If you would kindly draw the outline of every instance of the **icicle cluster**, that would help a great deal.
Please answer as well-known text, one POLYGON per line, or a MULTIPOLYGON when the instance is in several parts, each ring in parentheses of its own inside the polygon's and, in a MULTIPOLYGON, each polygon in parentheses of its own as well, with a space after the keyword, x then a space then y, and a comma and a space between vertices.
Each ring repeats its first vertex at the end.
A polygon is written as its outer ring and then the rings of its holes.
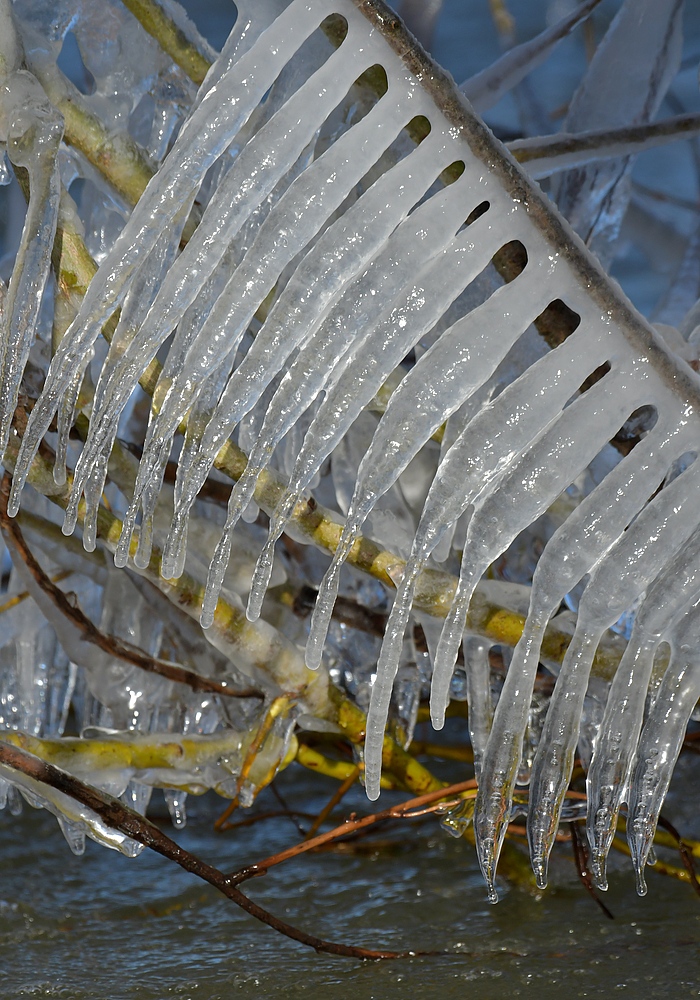
MULTIPOLYGON (((479 859, 493 899, 496 865, 522 772, 523 744, 545 628, 565 597, 586 578, 576 629, 557 680, 531 768, 528 830, 533 867, 542 886, 570 778, 593 660, 603 632, 642 599, 624 660, 613 682, 588 771, 588 829, 596 881, 605 886, 605 861, 621 805, 629 804, 628 830, 639 881, 685 724, 700 692, 695 649, 700 543, 697 502, 700 383, 608 279, 597 262, 438 69, 411 50, 401 27, 379 0, 295 0, 244 11, 160 167, 110 248, 54 356, 19 449, 9 508, 15 514, 33 457, 58 412, 56 483, 63 483, 72 410, 90 354, 104 324, 120 308, 118 325, 96 384, 88 437, 78 458, 63 531, 71 535, 84 497, 86 550, 95 549, 98 509, 115 440, 146 366, 168 347, 115 560, 123 568, 138 527, 137 568, 148 566, 167 461, 186 417, 161 570, 166 579, 182 575, 196 498, 229 437, 250 445, 247 469, 233 488, 208 573, 201 625, 211 626, 239 522, 251 503, 259 476, 282 457, 289 484, 270 516, 269 534, 255 565, 246 613, 258 619, 272 572, 275 545, 326 463, 407 355, 415 350, 415 363, 396 386, 359 464, 339 544, 319 590, 306 650, 307 665, 319 667, 344 564, 376 506, 446 421, 450 420, 394 599, 372 686, 365 749, 367 794, 379 795, 382 740, 417 583, 429 560, 445 555, 456 526, 462 556, 459 583, 434 651, 431 696, 432 725, 442 727, 471 598, 486 569, 585 472, 618 429, 643 407, 654 414, 639 444, 607 473, 552 534, 534 573, 529 611, 492 718, 486 648, 471 636, 465 644, 470 723, 480 781, 474 821, 479 859), (507 388, 496 394, 496 378, 513 360, 531 324, 555 301, 575 317, 575 331, 558 348, 522 363, 507 388), (663 640, 672 644, 671 662, 645 726, 642 718, 656 649, 663 640), (509 245, 526 263, 508 285, 489 280, 491 261, 509 245), (205 205, 198 225, 179 250, 196 200, 205 205), (358 100, 355 84, 364 74, 376 84, 358 100)), ((667 51, 676 52, 679 4, 664 7, 667 51)), ((484 102, 500 93, 495 77, 471 85, 484 102)), ((532 63, 555 38, 551 32, 528 57, 532 63)), ((521 71, 513 59, 503 70, 511 84, 521 71)), ((592 8, 590 2, 567 21, 567 30, 592 8)), ((645 113, 659 104, 662 81, 645 113)))

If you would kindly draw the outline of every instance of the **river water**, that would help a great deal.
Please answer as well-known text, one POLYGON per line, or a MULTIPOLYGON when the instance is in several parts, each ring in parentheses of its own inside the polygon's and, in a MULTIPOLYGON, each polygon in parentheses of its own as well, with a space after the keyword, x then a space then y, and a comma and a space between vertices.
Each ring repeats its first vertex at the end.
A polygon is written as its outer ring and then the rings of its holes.
MULTIPOLYGON (((3 997, 58 997, 68 1000, 225 1000, 230 997, 348 998, 386 1000, 475 997, 485 1000, 519 997, 606 997, 617 992, 644 999, 700 997, 700 900, 688 885, 649 871, 649 896, 637 898, 627 859, 615 860, 606 902, 616 919, 608 920, 579 883, 567 844, 557 850, 549 889, 540 898, 502 882, 500 904, 489 906, 470 843, 447 836, 434 821, 383 827, 363 853, 322 853, 296 858, 245 887, 251 897, 283 919, 321 937, 372 948, 446 952, 439 956, 366 963, 315 954, 255 921, 207 885, 149 851, 132 861, 90 843, 83 858, 71 856, 53 817, 26 807, 22 817, 0 816, 0 978, 3 997)), ((160 795, 155 793, 155 815, 160 808, 165 830, 191 851, 229 871, 298 841, 300 834, 287 816, 216 835, 212 824, 222 804, 214 797, 190 801, 188 827, 176 834, 170 829, 160 795)), ((333 782, 293 767, 276 782, 289 806, 318 811, 335 790, 333 782)), ((344 803, 343 812, 368 810, 360 789, 344 803)), ((264 792, 254 809, 261 811, 281 808, 271 792, 264 792)))

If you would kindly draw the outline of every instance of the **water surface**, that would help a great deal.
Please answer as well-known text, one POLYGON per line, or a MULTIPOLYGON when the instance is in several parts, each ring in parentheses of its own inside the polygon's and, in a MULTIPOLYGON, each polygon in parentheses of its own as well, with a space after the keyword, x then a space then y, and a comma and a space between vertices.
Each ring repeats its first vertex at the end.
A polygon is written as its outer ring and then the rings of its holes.
MULTIPOLYGON (((322 937, 373 948, 446 950, 449 954, 373 964, 321 956, 271 931, 189 874, 148 851, 133 862, 90 843, 83 858, 72 857, 52 816, 26 808, 21 818, 0 815, 0 973, 4 997, 25 996, 108 1000, 225 1000, 229 997, 352 998, 384 1000, 476 997, 487 1000, 531 995, 541 998, 610 996, 612 990, 647 999, 700 997, 700 901, 689 886, 649 872, 649 896, 638 899, 626 861, 616 861, 606 901, 616 918, 608 921, 578 882, 567 845, 562 845, 553 866, 552 885, 540 899, 503 883, 500 904, 488 906, 471 845, 445 835, 434 822, 386 826, 377 835, 381 847, 364 854, 326 853, 297 858, 246 887, 252 897, 284 919, 322 937)), ((184 846, 228 871, 299 840, 299 834, 288 818, 278 819, 219 835, 211 827, 221 802, 213 797, 193 802, 187 829, 173 834, 184 846)), ((291 769, 277 780, 288 803, 318 810, 333 792, 332 782, 291 769)), ((272 793, 265 792, 256 809, 280 808, 272 793)), ((345 809, 368 810, 359 790, 345 809)))

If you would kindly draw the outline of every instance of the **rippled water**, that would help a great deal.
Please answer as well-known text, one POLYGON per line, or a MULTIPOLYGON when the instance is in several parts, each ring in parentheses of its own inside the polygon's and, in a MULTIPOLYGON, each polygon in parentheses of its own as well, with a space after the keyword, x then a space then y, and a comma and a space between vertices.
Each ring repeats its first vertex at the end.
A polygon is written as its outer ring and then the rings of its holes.
MULTIPOLYGON (((617 864, 606 899, 616 918, 608 921, 578 883, 567 844, 558 853, 550 889, 538 900, 526 891, 502 886, 502 902, 489 907, 470 844, 446 836, 434 822, 386 826, 377 834, 384 845, 368 854, 326 853, 298 858, 246 887, 251 896, 279 916, 320 936, 374 948, 446 950, 447 955, 368 964, 318 955, 260 925, 212 889, 149 851, 133 862, 90 843, 84 858, 72 857, 52 817, 25 807, 23 817, 0 817, 0 966, 3 997, 36 996, 91 1000, 159 1000, 170 996, 193 1000, 224 1000, 229 997, 330 997, 387 1000, 421 998, 601 997, 618 990, 636 998, 700 997, 700 902, 689 886, 651 873, 649 897, 639 900, 625 862, 617 864)), ((189 849, 228 871, 300 839, 287 817, 218 835, 211 828, 221 803, 214 798, 194 802, 187 829, 173 836, 189 849)), ((332 782, 291 769, 277 780, 287 802, 318 810, 333 791, 332 782)), ((256 809, 280 808, 270 792, 265 792, 256 809)), ((345 808, 368 808, 359 790, 345 808)))

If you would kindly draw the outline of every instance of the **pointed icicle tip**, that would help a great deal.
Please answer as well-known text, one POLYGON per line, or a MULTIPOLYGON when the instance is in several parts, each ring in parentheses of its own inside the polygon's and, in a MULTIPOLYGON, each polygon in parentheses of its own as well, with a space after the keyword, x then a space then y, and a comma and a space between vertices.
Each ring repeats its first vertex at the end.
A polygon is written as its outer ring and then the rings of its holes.
POLYGON ((538 889, 543 890, 547 887, 548 877, 548 867, 546 859, 542 857, 532 857, 532 868, 535 875, 536 884, 538 889))
POLYGON ((635 865, 636 889, 637 893, 640 897, 647 895, 647 887, 644 876, 643 866, 635 865))
POLYGON ((608 883, 606 873, 606 859, 603 853, 591 856, 590 865, 591 873, 595 887, 601 891, 608 891, 608 883))

